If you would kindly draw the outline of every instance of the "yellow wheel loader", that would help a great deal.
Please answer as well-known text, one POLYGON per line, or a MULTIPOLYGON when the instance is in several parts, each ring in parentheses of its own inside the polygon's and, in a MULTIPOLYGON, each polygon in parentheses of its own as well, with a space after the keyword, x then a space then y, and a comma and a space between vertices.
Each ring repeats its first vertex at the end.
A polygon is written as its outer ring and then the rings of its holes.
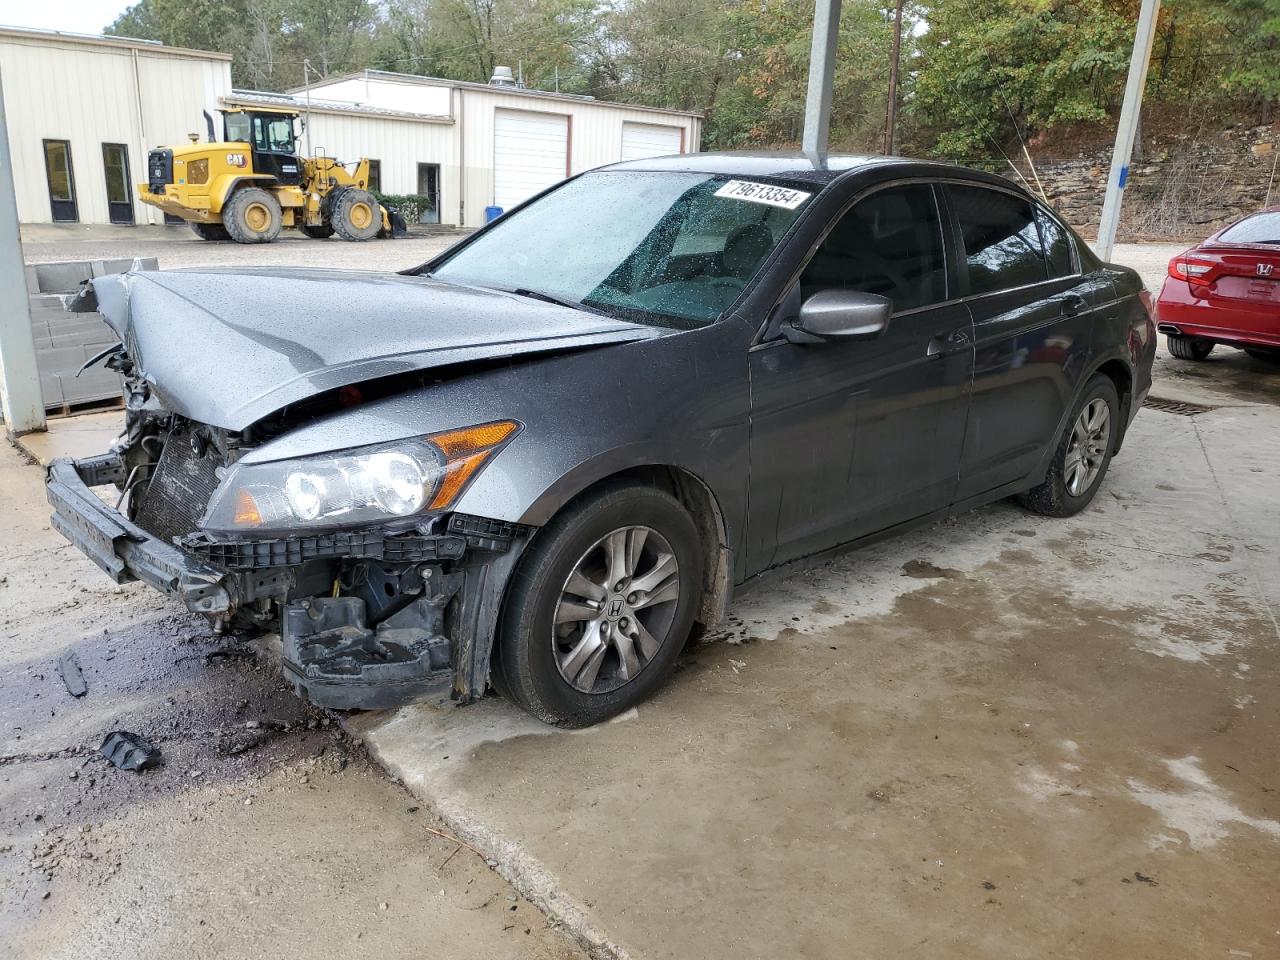
POLYGON ((382 206, 368 189, 369 161, 366 157, 349 166, 325 156, 305 157, 298 153, 297 111, 270 107, 223 109, 223 137, 215 138, 213 118, 205 112, 209 142, 199 143, 194 133, 189 146, 154 149, 148 155, 148 182, 138 185, 138 198, 188 222, 200 239, 258 243, 273 242, 284 227, 296 228, 318 240, 336 234, 345 240, 360 241, 380 236, 401 237, 407 234, 404 218, 382 206))

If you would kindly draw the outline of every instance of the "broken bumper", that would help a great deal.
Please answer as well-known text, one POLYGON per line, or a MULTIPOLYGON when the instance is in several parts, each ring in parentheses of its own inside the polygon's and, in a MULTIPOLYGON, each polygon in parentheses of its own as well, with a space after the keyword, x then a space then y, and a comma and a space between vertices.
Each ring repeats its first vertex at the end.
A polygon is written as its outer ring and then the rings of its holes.
POLYGON ((49 466, 46 487, 48 500, 53 508, 50 524, 104 570, 116 584, 139 580, 183 602, 193 612, 214 615, 229 614, 233 608, 232 599, 224 583, 226 573, 150 535, 106 504, 88 488, 115 480, 115 473, 123 470, 118 458, 107 456, 80 461, 57 459, 49 466))

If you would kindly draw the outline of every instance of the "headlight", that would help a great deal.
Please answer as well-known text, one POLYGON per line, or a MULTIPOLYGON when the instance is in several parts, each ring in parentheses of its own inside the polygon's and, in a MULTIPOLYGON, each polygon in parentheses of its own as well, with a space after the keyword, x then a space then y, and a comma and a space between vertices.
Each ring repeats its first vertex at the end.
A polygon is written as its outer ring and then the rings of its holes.
POLYGON ((331 527, 375 523, 449 507, 488 459, 517 433, 520 425, 512 421, 501 421, 392 444, 359 449, 346 453, 258 464, 238 464, 233 466, 212 497, 201 526, 212 531, 233 532, 295 529, 301 527, 331 527))

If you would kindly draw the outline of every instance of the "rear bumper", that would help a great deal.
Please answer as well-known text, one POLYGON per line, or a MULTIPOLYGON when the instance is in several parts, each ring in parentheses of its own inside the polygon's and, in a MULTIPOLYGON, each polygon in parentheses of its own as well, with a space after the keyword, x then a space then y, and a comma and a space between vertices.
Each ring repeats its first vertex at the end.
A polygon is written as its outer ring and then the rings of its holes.
POLYGON ((1280 347, 1280 310, 1273 304, 1238 301, 1222 303, 1193 296, 1188 283, 1170 278, 1166 281, 1156 302, 1157 326, 1161 333, 1205 338, 1228 345, 1280 347))
POLYGON ((103 457, 80 461, 57 459, 48 467, 46 492, 53 511, 50 524, 105 571, 118 584, 140 579, 163 593, 181 600, 192 612, 213 615, 230 614, 234 607, 226 582, 228 574, 147 533, 102 501, 89 487, 89 482, 100 483, 123 469, 116 457, 103 457))

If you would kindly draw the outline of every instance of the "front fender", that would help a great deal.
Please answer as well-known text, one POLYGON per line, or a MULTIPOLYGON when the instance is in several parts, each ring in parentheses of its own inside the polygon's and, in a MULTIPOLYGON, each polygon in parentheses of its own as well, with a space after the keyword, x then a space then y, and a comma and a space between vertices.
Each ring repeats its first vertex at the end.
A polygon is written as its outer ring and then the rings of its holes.
POLYGON ((275 183, 275 178, 268 175, 236 174, 224 174, 213 178, 209 185, 209 208, 211 212, 220 212, 235 189, 244 184, 256 182, 261 183, 275 183))

